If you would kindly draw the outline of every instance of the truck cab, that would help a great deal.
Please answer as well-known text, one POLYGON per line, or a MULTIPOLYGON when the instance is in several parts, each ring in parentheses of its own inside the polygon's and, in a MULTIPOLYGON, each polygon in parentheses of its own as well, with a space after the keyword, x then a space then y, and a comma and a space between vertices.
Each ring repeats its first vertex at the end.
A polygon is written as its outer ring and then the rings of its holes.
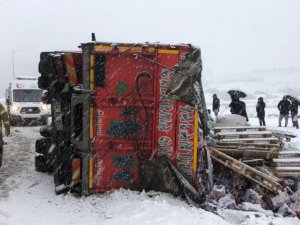
POLYGON ((44 124, 47 122, 48 116, 50 113, 50 106, 47 105, 41 102, 41 98, 43 94, 43 90, 39 88, 38 89, 37 78, 33 77, 16 77, 14 81, 10 83, 8 88, 7 88, 5 93, 7 109, 10 120, 11 126, 38 124, 44 124))

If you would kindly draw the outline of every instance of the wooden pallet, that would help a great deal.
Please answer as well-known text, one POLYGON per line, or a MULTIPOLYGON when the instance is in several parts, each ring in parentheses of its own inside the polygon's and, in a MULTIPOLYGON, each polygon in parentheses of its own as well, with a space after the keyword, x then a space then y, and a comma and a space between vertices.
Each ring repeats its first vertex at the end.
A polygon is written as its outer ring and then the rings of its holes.
POLYGON ((254 182, 271 191, 277 193, 281 191, 282 191, 282 187, 274 178, 259 171, 223 153, 215 148, 209 147, 209 151, 211 155, 212 158, 219 163, 232 170, 249 179, 254 182))
POLYGON ((266 127, 258 126, 238 126, 236 127, 219 127, 215 128, 215 132, 217 136, 219 141, 217 143, 216 148, 224 153, 229 155, 235 158, 242 159, 259 159, 270 160, 275 157, 278 157, 278 152, 280 151, 281 147, 278 141, 278 138, 272 136, 272 131, 266 131, 266 127))
POLYGON ((300 178, 300 151, 282 151, 282 140, 290 141, 291 138, 295 137, 295 134, 273 130, 266 130, 266 127, 256 126, 238 126, 234 127, 215 127, 215 133, 219 139, 215 147, 218 150, 229 157, 245 160, 253 159, 257 160, 261 159, 268 160, 269 170, 276 176, 280 178, 300 178))

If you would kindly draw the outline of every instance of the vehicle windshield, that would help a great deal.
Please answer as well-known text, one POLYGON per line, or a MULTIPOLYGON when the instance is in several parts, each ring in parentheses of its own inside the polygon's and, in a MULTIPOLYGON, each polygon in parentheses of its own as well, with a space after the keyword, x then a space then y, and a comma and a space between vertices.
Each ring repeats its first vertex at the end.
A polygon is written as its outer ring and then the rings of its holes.
POLYGON ((41 97, 43 93, 42 90, 29 90, 22 89, 24 90, 14 90, 13 93, 13 100, 16 102, 39 102, 41 101, 41 97))

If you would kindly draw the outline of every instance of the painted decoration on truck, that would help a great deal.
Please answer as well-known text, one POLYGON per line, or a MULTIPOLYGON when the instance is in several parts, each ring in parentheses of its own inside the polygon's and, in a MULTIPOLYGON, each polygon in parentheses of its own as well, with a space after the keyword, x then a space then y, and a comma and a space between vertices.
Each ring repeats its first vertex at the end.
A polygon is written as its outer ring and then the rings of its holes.
POLYGON ((174 111, 175 105, 173 100, 166 97, 166 92, 172 80, 173 74, 170 70, 166 69, 162 69, 159 80, 159 97, 158 120, 158 124, 159 136, 157 144, 158 144, 158 156, 166 156, 171 159, 174 152, 174 144, 172 136, 173 136, 174 122, 175 120, 174 115, 174 111))
POLYGON ((180 102, 178 102, 179 114, 179 120, 177 124, 177 131, 178 129, 177 136, 177 144, 176 149, 177 165, 180 170, 186 174, 188 178, 192 178, 193 157, 194 141, 194 117, 195 113, 194 108, 184 103, 180 102))

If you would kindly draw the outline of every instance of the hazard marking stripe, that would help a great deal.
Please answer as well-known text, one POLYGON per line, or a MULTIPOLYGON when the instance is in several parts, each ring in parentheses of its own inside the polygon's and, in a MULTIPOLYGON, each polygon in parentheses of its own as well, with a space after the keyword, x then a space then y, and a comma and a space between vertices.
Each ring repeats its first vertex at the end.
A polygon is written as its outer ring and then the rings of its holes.
POLYGON ((96 51, 111 51, 113 48, 114 47, 101 45, 96 45, 94 49, 96 51))
POLYGON ((73 55, 70 53, 65 53, 64 56, 65 63, 67 71, 67 75, 69 79, 71 86, 75 86, 77 83, 77 78, 75 66, 73 58, 73 55))
MULTIPOLYGON (((139 46, 134 47, 128 46, 118 46, 117 50, 121 51, 121 52, 125 51, 136 52, 142 52, 146 50, 143 47, 139 46)), ((94 49, 96 51, 110 51, 114 50, 114 48, 110 46, 98 45, 96 45, 94 49)), ((146 48, 147 52, 154 52, 155 50, 155 48, 153 47, 149 47, 151 48, 146 48)))
POLYGON ((163 49, 159 49, 158 52, 160 54, 179 54, 179 50, 173 50, 163 49))
POLYGON ((75 170, 77 171, 73 171, 72 177, 72 181, 75 182, 79 180, 80 176, 80 169, 75 170))
POLYGON ((90 88, 89 86, 90 90, 92 90, 94 89, 94 66, 95 56, 92 54, 91 53, 90 60, 90 88))
POLYGON ((93 139, 94 135, 93 122, 93 110, 94 112, 93 107, 90 107, 90 139, 93 139))
POLYGON ((197 149, 198 145, 198 125, 199 115, 197 110, 195 110, 194 121, 194 147, 193 152, 194 150, 193 159, 193 172, 196 173, 197 169, 197 159, 198 147, 197 149))
POLYGON ((92 189, 93 187, 93 162, 94 164, 93 160, 94 161, 92 157, 90 157, 89 164, 89 188, 92 189))
POLYGON ((81 160, 79 158, 75 158, 73 159, 72 160, 72 181, 75 182, 76 182, 80 181, 80 177, 81 173, 80 175, 81 160))

